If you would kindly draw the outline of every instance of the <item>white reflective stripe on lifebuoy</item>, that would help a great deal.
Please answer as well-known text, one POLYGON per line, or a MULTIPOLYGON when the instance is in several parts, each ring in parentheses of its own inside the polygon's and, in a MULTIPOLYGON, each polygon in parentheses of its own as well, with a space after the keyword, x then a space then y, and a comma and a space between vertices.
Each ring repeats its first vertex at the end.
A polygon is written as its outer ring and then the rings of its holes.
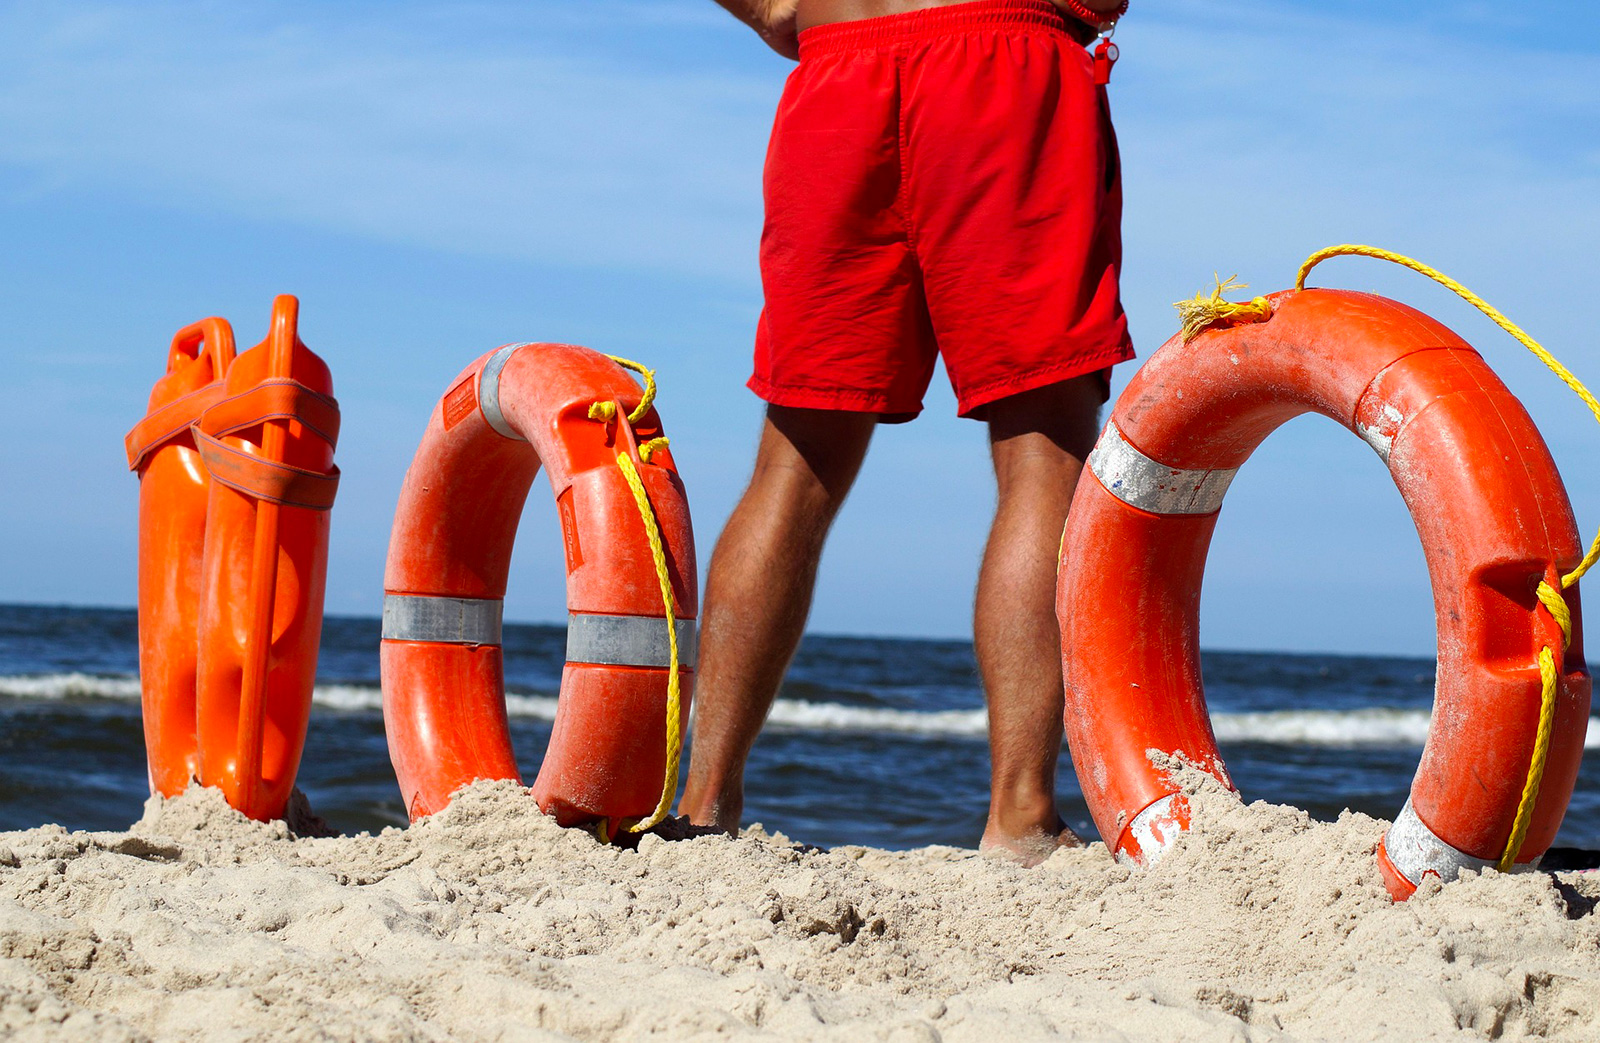
MULTIPOLYGON (((1438 836, 1419 818, 1409 798, 1384 838, 1384 850, 1391 864, 1413 885, 1419 884, 1427 873, 1435 873, 1445 882, 1454 882, 1463 868, 1479 872, 1496 866, 1496 861, 1479 858, 1456 849, 1438 836)), ((1537 867, 1539 858, 1529 863, 1515 865, 1512 871, 1524 871, 1537 867)))
POLYGON ((1353 426, 1355 431, 1379 456, 1388 465, 1394 441, 1406 419, 1398 407, 1391 404, 1383 404, 1372 424, 1363 424, 1357 421, 1353 426))
POLYGON ((499 389, 501 371, 511 355, 521 348, 530 346, 526 343, 502 346, 492 354, 480 373, 478 396, 479 407, 486 421, 494 431, 506 438, 519 441, 527 441, 507 423, 500 406, 499 389))
POLYGON ((1229 485, 1237 472, 1237 468, 1212 470, 1172 468, 1145 455, 1126 441, 1114 423, 1108 422, 1087 462, 1088 468, 1110 493, 1132 506, 1150 513, 1164 515, 1194 515, 1211 513, 1219 509, 1229 485))
POLYGON ((1172 806, 1178 794, 1169 794, 1149 805, 1136 815, 1127 829, 1139 846, 1142 857, 1137 861, 1123 851, 1116 852, 1118 860, 1127 863, 1136 862, 1147 869, 1173 846, 1182 830, 1172 813, 1172 806))
POLYGON ((498 645, 502 643, 502 624, 503 602, 499 599, 470 599, 449 597, 385 594, 381 638, 392 640, 479 645, 498 645))
MULTIPOLYGON (((671 662, 668 636, 664 617, 604 615, 572 612, 569 616, 566 658, 568 663, 668 668, 671 662)), ((677 619, 676 624, 679 664, 686 668, 693 668, 696 657, 696 628, 694 619, 677 619)))

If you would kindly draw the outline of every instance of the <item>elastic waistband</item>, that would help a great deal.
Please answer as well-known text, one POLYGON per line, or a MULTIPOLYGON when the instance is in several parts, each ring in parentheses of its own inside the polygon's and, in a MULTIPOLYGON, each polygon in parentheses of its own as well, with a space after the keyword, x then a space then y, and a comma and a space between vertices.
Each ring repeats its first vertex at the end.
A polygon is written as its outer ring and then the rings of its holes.
POLYGON ((980 30, 1028 29, 1049 31, 1075 40, 1066 16, 1048 0, 972 0, 965 3, 915 10, 886 16, 813 26, 799 34, 800 57, 875 48, 980 30))

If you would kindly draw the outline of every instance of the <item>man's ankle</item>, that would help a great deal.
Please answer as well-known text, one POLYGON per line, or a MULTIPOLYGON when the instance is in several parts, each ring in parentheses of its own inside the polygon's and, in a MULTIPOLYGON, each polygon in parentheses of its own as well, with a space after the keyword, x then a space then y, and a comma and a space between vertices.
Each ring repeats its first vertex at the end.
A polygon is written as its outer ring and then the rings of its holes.
POLYGON ((738 832, 743 801, 742 780, 731 785, 711 786, 697 783, 691 776, 679 804, 679 813, 688 816, 692 824, 717 828, 732 835, 738 832))
POLYGON ((1052 834, 1059 833, 1064 824, 1059 814, 1053 795, 1037 793, 993 794, 986 825, 986 834, 996 834, 1012 837, 1021 837, 1043 833, 1052 834))

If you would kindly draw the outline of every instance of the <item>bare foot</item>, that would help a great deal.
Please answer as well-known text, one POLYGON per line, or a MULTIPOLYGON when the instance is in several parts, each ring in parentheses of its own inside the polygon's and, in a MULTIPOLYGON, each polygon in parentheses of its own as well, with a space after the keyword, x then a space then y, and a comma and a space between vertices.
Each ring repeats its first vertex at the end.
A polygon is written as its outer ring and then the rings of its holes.
POLYGON ((731 836, 738 834, 743 802, 742 785, 730 792, 713 792, 710 788, 697 785, 697 780, 691 777, 679 802, 678 814, 687 817, 694 826, 717 828, 731 836))
POLYGON ((1036 827, 1014 834, 1002 832, 992 821, 986 829, 978 847, 981 853, 1015 863, 1029 869, 1045 861, 1058 849, 1083 846, 1083 841, 1058 818, 1054 831, 1036 827))

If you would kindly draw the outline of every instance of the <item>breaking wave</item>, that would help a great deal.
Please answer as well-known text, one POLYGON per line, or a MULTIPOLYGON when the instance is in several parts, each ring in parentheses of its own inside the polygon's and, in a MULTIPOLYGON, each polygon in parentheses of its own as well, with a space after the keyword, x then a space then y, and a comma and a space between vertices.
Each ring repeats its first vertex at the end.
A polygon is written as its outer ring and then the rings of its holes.
MULTIPOLYGON (((1429 713, 1417 709, 1368 708, 1344 711, 1314 709, 1254 712, 1218 712, 1213 715, 1213 728, 1220 743, 1336 747, 1420 747, 1428 735, 1429 713)), ((987 734, 984 710, 919 711, 780 698, 769 717, 769 728, 793 732, 825 732, 916 736, 932 738, 981 739, 987 734)), ((78 672, 38 675, 0 676, 0 698, 39 700, 89 699, 135 701, 140 697, 137 678, 97 676, 78 672)), ((378 686, 359 684, 326 684, 315 687, 314 703, 333 712, 380 712, 383 698, 378 686)), ((555 696, 512 692, 507 698, 508 714, 513 717, 553 721, 557 703, 555 696)), ((1600 718, 1591 717, 1585 747, 1600 748, 1600 718)))

